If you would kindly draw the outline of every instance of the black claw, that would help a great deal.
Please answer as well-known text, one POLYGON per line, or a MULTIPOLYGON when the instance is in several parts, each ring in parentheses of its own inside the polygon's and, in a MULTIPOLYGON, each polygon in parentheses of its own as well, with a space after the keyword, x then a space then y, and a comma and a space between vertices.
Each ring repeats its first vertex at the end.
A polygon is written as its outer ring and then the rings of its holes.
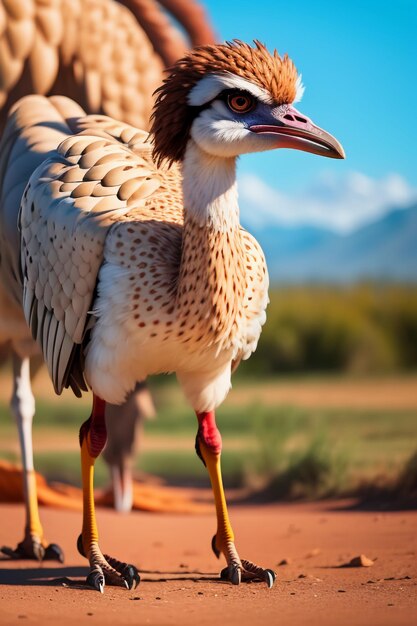
POLYGON ((139 585, 140 581, 140 576, 138 571, 135 567, 131 565, 127 565, 127 566, 123 574, 123 578, 126 583, 129 590, 131 590, 135 588, 139 585))
POLYGON ((61 548, 57 544, 53 543, 48 545, 45 551, 44 558, 44 560, 50 560, 57 561, 61 563, 65 562, 64 561, 64 554, 61 548))
POLYGON ((268 586, 268 588, 272 588, 272 587, 274 584, 276 577, 276 575, 274 571, 270 569, 266 569, 265 572, 265 580, 268 586))
POLYGON ((230 580, 233 585, 240 585, 241 581, 241 569, 237 566, 232 566, 231 571, 229 577, 230 580))
POLYGON ((36 559, 40 562, 44 559, 45 555, 45 549, 40 542, 33 542, 33 553, 36 559))
POLYGON ((272 577, 272 578, 275 583, 276 577, 276 572, 270 569, 265 570, 268 572, 269 572, 272 577))
POLYGON ((105 580, 102 572, 94 571, 89 573, 86 580, 87 584, 101 593, 104 593, 105 580))
POLYGON ((7 556, 12 559, 16 559, 20 558, 16 551, 11 548, 7 546, 3 546, 0 548, 0 552, 6 556, 7 556))
POLYGON ((227 567, 221 570, 220 575, 221 580, 225 580, 230 582, 235 585, 239 585, 241 581, 241 569, 237 566, 233 566, 227 567))
POLYGON ((81 533, 78 537, 77 542, 77 547, 78 551, 81 555, 82 556, 86 558, 86 557, 83 544, 82 535, 81 533))
POLYGON ((217 549, 216 544, 216 535, 214 535, 211 543, 212 550, 217 558, 219 559, 221 554, 219 550, 217 549))
POLYGON ((229 573, 228 572, 228 567, 223 568, 220 573, 220 578, 223 580, 228 580, 229 573))

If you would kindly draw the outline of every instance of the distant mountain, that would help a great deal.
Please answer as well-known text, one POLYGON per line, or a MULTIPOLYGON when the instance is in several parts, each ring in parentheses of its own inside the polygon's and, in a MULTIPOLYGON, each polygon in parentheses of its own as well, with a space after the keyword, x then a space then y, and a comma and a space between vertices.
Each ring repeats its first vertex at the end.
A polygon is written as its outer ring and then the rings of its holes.
POLYGON ((382 219, 359 229, 348 235, 340 235, 328 230, 305 226, 299 227, 273 226, 267 229, 259 229, 254 233, 264 249, 272 282, 276 283, 325 282, 346 283, 366 279, 417 282, 417 205, 406 209, 394 209, 382 219))

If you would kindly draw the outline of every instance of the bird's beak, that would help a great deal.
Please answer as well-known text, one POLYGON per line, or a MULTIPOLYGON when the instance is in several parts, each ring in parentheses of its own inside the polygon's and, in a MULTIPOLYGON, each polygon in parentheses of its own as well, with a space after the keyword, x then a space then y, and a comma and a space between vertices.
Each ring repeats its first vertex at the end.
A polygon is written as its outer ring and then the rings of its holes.
POLYGON ((343 148, 339 142, 330 134, 317 126, 308 118, 302 114, 296 109, 290 105, 279 107, 274 115, 274 124, 256 125, 250 126, 249 130, 255 133, 260 134, 279 135, 279 147, 297 149, 332 158, 341 159, 345 159, 345 153, 343 148))

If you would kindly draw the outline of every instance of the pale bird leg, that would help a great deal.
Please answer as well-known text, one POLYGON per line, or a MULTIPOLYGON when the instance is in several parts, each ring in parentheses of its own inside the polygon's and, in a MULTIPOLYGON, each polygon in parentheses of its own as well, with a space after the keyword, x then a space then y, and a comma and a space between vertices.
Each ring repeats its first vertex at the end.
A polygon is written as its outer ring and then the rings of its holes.
POLYGON ((110 468, 112 480, 114 505, 117 512, 126 513, 132 511, 133 499, 133 473, 132 468, 137 442, 142 440, 144 420, 153 418, 156 412, 151 395, 145 382, 140 382, 136 386, 134 391, 128 397, 124 404, 119 406, 106 403, 106 425, 108 437, 107 444, 103 451, 104 459, 110 468))
POLYGON ((98 544, 98 532, 95 515, 94 494, 94 463, 105 445, 107 436, 105 421, 105 402, 94 394, 93 399, 93 407, 91 416, 81 427, 80 432, 83 502, 83 520, 82 533, 78 541, 78 548, 81 554, 90 560, 90 572, 87 578, 87 583, 94 588, 103 593, 105 584, 124 586, 129 589, 136 587, 140 580, 137 569, 133 566, 119 561, 107 555, 103 555, 98 544))
POLYGON ((270 569, 264 569, 247 560, 241 560, 235 547, 233 530, 229 518, 223 485, 221 469, 221 455, 222 443, 220 433, 216 425, 214 412, 197 413, 199 425, 196 441, 196 449, 197 453, 207 468, 209 475, 215 501, 217 520, 217 531, 212 541, 212 548, 215 554, 219 558, 221 552, 226 557, 227 567, 221 573, 221 577, 227 579, 237 586, 242 581, 260 580, 266 582, 268 587, 272 587, 275 579, 275 573, 270 569))
POLYGON ((35 410, 35 403, 31 388, 30 375, 30 361, 28 357, 22 358, 15 352, 13 352, 13 391, 10 406, 15 417, 18 429, 23 467, 22 477, 26 519, 24 539, 13 549, 5 546, 1 548, 1 552, 14 559, 56 560, 63 562, 64 556, 60 547, 56 544, 48 544, 44 536, 39 514, 37 496, 36 475, 34 470, 32 440, 32 423, 35 410))
POLYGON ((121 466, 113 464, 111 467, 111 472, 113 491, 114 507, 117 512, 122 513, 128 513, 132 510, 133 504, 133 482, 131 466, 124 462, 125 463, 121 466))

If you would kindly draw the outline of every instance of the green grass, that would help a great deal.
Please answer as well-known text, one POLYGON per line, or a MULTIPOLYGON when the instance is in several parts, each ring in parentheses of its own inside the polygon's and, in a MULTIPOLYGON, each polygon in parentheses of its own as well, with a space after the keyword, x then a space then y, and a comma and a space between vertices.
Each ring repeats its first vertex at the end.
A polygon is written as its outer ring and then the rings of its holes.
MULTIPOLYGON (((225 404, 217 411, 217 421, 223 437, 222 466, 227 487, 244 485, 268 487, 278 496, 293 497, 301 495, 307 497, 346 493, 360 487, 363 483, 391 481, 401 474, 408 475, 405 468, 417 447, 417 422, 414 410, 330 408, 307 409, 262 402, 262 383, 259 387, 259 402, 251 405, 225 404)), ((145 425, 145 440, 155 440, 152 448, 137 456, 135 468, 139 471, 154 474, 174 483, 199 484, 208 485, 206 471, 194 451, 194 439, 197 428, 196 420, 176 386, 169 383, 162 386, 157 384, 154 395, 158 403, 158 417, 145 425), (158 442, 162 437, 164 441, 163 449, 158 450, 158 442)), ((80 484, 79 456, 76 446, 79 427, 89 414, 88 402, 58 401, 54 398, 49 401, 38 401, 34 429, 42 441, 42 434, 48 432, 74 442, 74 451, 35 451, 35 467, 50 479, 80 484)), ((3 402, 0 406, 0 458, 19 461, 17 453, 10 453, 11 447, 17 451, 17 437, 7 404, 3 402)), ((108 483, 108 471, 103 461, 97 463, 97 486, 108 483)), ((240 383, 235 386, 234 397, 239 396, 240 383)))
MULTIPOLYGON (((391 479, 399 474, 416 449, 417 425, 415 410, 302 409, 293 407, 256 405, 241 407, 225 404, 218 412, 218 424, 223 436, 224 448, 222 462, 226 486, 269 484, 277 495, 314 497, 326 494, 340 494, 361 484, 384 477, 391 479)), ((145 437, 155 439, 155 448, 138 456, 136 466, 138 470, 160 476, 174 483, 208 484, 205 469, 195 454, 193 445, 196 428, 196 421, 190 410, 170 386, 158 391, 159 408, 157 419, 147 423, 145 437), (161 437, 172 440, 172 448, 157 450, 157 441, 161 437), (189 439, 189 448, 184 447, 184 439, 189 439)), ((86 418, 86 403, 64 402, 39 402, 34 428, 40 433, 54 430, 58 436, 76 441, 79 426, 86 418)), ((34 451, 36 468, 51 479, 80 484, 79 456, 77 452, 38 452, 34 451)), ((18 460, 1 441, 14 440, 14 426, 7 406, 3 404, 0 408, 0 458, 18 460)), ((97 465, 97 486, 108 482, 108 470, 100 459, 97 465)))

